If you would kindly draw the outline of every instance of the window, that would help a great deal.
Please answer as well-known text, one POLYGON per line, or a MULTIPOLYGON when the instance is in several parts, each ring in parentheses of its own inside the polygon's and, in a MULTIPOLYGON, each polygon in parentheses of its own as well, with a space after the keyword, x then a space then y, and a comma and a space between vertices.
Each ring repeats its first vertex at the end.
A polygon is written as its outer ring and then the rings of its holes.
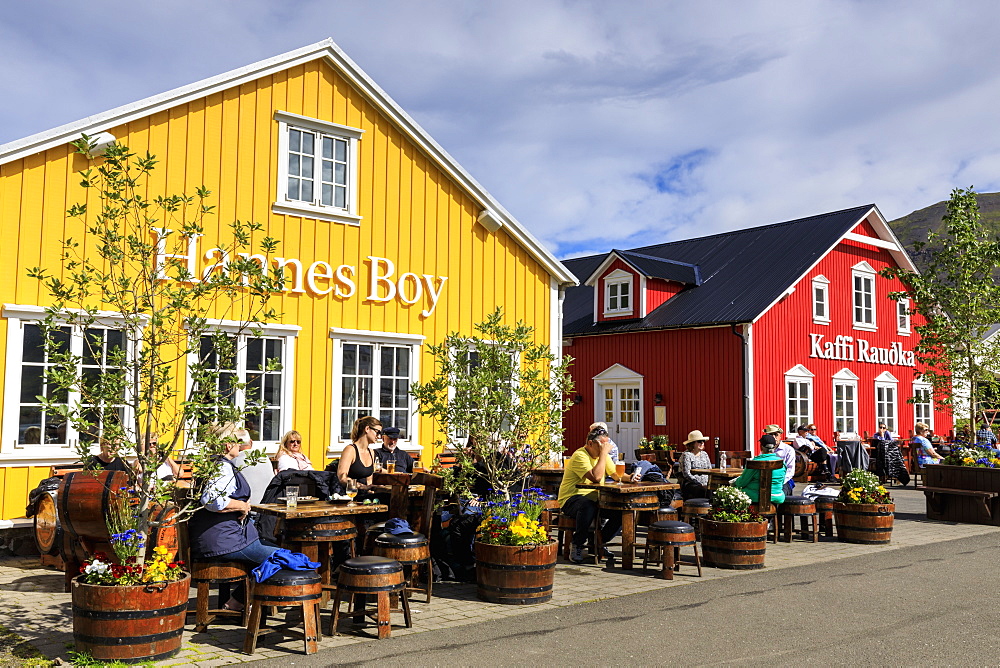
POLYGON ((69 325, 56 328, 52 333, 59 353, 71 353, 77 361, 77 371, 86 388, 111 382, 121 388, 121 404, 100 409, 88 402, 87 391, 60 391, 46 382, 46 374, 54 365, 47 351, 40 321, 46 315, 41 307, 9 306, 3 310, 8 322, 7 361, 5 381, 2 454, 14 457, 44 456, 71 459, 76 459, 75 444, 97 442, 109 420, 125 420, 128 414, 125 404, 124 382, 111 363, 121 352, 131 356, 133 349, 127 343, 122 330, 114 328, 114 318, 104 318, 88 327, 69 325), (91 433, 81 432, 59 415, 45 409, 39 400, 40 395, 58 403, 81 407, 85 418, 95 426, 91 433))
POLYGON ((857 377, 850 370, 845 368, 833 376, 833 403, 834 431, 842 433, 857 433, 857 377))
POLYGON ((913 383, 914 411, 914 423, 921 422, 928 424, 933 431, 933 407, 932 386, 928 383, 917 381, 913 383))
POLYGON ((822 275, 816 277, 812 281, 813 315, 813 322, 819 324, 830 324, 829 299, 829 280, 822 275))
POLYGON ((876 330, 875 309, 875 270, 866 262, 860 262, 852 268, 853 296, 853 324, 855 328, 872 331, 876 330))
POLYGON ((335 340, 334 363, 333 443, 345 444, 350 441, 351 428, 358 418, 370 415, 377 417, 384 426, 394 426, 400 429, 401 441, 416 442, 416 421, 414 417, 417 407, 410 393, 410 385, 418 379, 418 360, 419 350, 424 338, 397 334, 333 329, 331 335, 335 340))
POLYGON ((786 434, 795 434, 797 426, 813 422, 812 411, 812 384, 813 374, 802 365, 798 365, 785 373, 786 399, 786 434))
POLYGON ((284 112, 276 112, 275 117, 279 122, 279 158, 278 181, 279 194, 274 206, 275 212, 354 224, 361 220, 357 213, 357 142, 363 134, 360 130, 284 112))
POLYGON ((300 327, 284 325, 256 326, 252 335, 239 323, 219 321, 210 324, 228 337, 233 347, 224 354, 220 354, 211 335, 201 335, 197 356, 191 355, 190 364, 201 358, 207 369, 216 372, 213 387, 199 388, 205 391, 216 392, 224 402, 243 409, 243 423, 253 441, 276 442, 292 427, 292 381, 294 353, 294 339, 300 327), (241 389, 237 384, 245 384, 241 389))
POLYGON ((610 274, 604 279, 605 291, 604 315, 618 315, 631 314, 633 310, 633 275, 619 269, 610 274))
POLYGON ((897 433, 897 392, 898 380, 888 372, 884 372, 875 379, 875 404, 876 426, 880 423, 884 423, 889 431, 897 433))
POLYGON ((910 310, 910 300, 905 298, 899 300, 897 303, 897 332, 901 335, 909 335, 911 331, 910 310))

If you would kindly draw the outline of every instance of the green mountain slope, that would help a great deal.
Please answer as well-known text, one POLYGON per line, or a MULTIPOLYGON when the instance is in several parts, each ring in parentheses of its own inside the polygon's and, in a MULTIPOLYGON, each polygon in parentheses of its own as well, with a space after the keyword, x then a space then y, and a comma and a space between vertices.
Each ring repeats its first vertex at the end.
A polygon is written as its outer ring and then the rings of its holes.
MULTIPOLYGON (((942 224, 942 219, 946 212, 947 201, 942 201, 927 207, 913 212, 901 218, 889 222, 890 226, 922 272, 926 267, 922 253, 917 253, 914 248, 915 242, 926 241, 929 230, 939 230, 942 224)), ((1000 234, 1000 193, 978 193, 977 196, 984 224, 995 233, 1000 234)))

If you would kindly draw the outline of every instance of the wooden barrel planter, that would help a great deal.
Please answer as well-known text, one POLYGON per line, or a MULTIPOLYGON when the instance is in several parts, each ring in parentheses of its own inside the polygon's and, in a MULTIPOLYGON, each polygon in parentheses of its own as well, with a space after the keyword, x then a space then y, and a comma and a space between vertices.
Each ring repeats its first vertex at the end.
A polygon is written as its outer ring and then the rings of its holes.
POLYGON ((119 661, 130 663, 158 661, 172 656, 180 651, 189 595, 190 576, 185 574, 184 578, 176 582, 126 586, 112 586, 84 584, 74 579, 72 588, 73 632, 76 651, 85 653, 100 661, 119 661))
POLYGON ((894 516, 894 504, 850 504, 839 502, 834 502, 834 514, 838 537, 840 541, 852 543, 877 545, 890 543, 894 516))
POLYGON ((701 519, 701 533, 703 560, 709 565, 720 568, 746 570, 760 569, 764 567, 767 533, 767 522, 720 522, 701 519))
POLYGON ((63 531, 59 520, 56 503, 56 491, 52 490, 45 493, 38 499, 34 519, 34 537, 36 545, 41 555, 57 554, 62 546, 63 538, 63 531))
POLYGON ((550 541, 546 544, 537 546, 514 546, 485 544, 477 541, 473 544, 476 561, 477 594, 480 599, 495 603, 518 605, 543 603, 551 600, 558 547, 557 541, 550 541))

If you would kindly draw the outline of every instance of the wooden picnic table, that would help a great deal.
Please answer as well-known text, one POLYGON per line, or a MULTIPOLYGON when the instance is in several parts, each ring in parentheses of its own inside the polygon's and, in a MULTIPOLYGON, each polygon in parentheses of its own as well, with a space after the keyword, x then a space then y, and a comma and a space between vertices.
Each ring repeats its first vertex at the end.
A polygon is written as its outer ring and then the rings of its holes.
MULTIPOLYGON (((382 504, 358 504, 351 506, 346 502, 336 501, 300 502, 297 508, 290 509, 283 503, 256 504, 251 506, 251 511, 276 516, 281 520, 282 529, 288 520, 313 520, 318 524, 334 524, 348 521, 354 524, 357 536, 363 538, 365 531, 364 520, 369 517, 389 512, 389 506, 382 504)), ((329 599, 329 593, 335 590, 330 569, 331 542, 344 542, 327 536, 317 536, 314 541, 300 535, 290 542, 311 560, 321 564, 318 570, 323 584, 323 595, 321 603, 324 607, 329 599)), ((287 543, 283 537, 282 544, 287 543)))
POLYGON ((622 515, 622 569, 633 569, 636 521, 638 511, 654 511, 660 507, 657 492, 680 489, 678 484, 649 482, 606 483, 580 483, 576 486, 580 489, 595 489, 599 491, 599 506, 603 509, 620 511, 622 515))
POLYGON ((728 486, 732 480, 742 475, 743 469, 734 467, 728 467, 725 469, 718 468, 700 469, 691 469, 692 473, 700 475, 709 475, 709 483, 708 488, 710 491, 724 486, 728 486))

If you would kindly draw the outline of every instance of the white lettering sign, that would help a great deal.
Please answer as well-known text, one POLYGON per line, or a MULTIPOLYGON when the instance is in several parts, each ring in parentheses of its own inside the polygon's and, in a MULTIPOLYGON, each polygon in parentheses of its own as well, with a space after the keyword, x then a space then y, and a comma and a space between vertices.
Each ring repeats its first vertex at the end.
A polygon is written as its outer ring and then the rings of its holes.
POLYGON ((810 357, 815 358, 848 361, 855 361, 855 344, 856 342, 857 361, 861 362, 885 365, 894 365, 916 367, 914 351, 903 350, 901 342, 893 342, 889 348, 880 348, 873 346, 867 341, 863 339, 856 340, 849 336, 839 335, 832 341, 824 341, 825 335, 821 334, 810 333, 810 357))
MULTIPOLYGON (((390 258, 368 255, 365 263, 369 268, 367 301, 386 303, 395 300, 407 307, 420 303, 424 306, 419 314, 425 319, 433 314, 442 295, 448 277, 406 271, 396 275, 397 267, 390 258)), ((303 262, 296 258, 273 257, 269 259, 262 255, 239 253, 241 258, 257 261, 263 269, 271 269, 284 278, 282 291, 294 294, 310 293, 317 296, 332 294, 336 299, 350 299, 357 293, 358 280, 356 265, 342 264, 335 268, 329 262, 318 260, 304 268, 303 262)), ((156 239, 156 264, 159 280, 175 279, 166 271, 168 263, 178 264, 183 268, 184 278, 190 282, 207 281, 214 272, 227 272, 232 260, 221 248, 213 247, 199 257, 198 250, 199 235, 187 238, 187 253, 167 253, 167 240, 172 231, 168 229, 153 228, 156 239), (201 273, 196 270, 199 259, 204 263, 201 273)), ((242 276, 244 283, 248 283, 248 276, 242 276)))

